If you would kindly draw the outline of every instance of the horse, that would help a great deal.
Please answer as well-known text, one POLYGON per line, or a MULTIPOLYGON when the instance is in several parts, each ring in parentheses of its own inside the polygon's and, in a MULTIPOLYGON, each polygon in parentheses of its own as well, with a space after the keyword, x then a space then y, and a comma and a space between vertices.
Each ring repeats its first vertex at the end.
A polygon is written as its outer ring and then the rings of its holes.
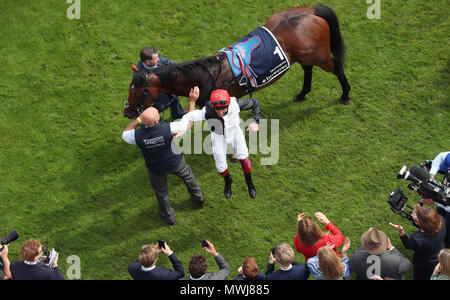
MULTIPOLYGON (((271 32, 283 50, 290 64, 297 62, 301 65, 304 71, 303 86, 299 94, 294 97, 293 102, 302 102, 311 90, 312 72, 313 66, 317 66, 324 70, 337 76, 342 88, 340 103, 346 105, 350 103, 349 93, 350 87, 344 72, 345 47, 341 34, 337 17, 332 9, 323 5, 302 7, 298 6, 279 11, 272 15, 263 26, 271 32)), ((146 108, 150 106, 157 100, 159 92, 163 92, 187 97, 191 88, 197 85, 200 89, 200 96, 195 104, 201 108, 208 103, 212 90, 219 88, 227 90, 231 96, 239 98, 251 92, 247 87, 240 85, 232 72, 229 61, 224 53, 219 52, 214 55, 187 62, 156 68, 152 71, 140 70, 132 66, 135 72, 130 86, 128 99, 125 103, 124 116, 130 118, 135 118, 146 108)), ((285 72, 264 86, 255 88, 255 91, 270 85, 283 76, 285 72)))

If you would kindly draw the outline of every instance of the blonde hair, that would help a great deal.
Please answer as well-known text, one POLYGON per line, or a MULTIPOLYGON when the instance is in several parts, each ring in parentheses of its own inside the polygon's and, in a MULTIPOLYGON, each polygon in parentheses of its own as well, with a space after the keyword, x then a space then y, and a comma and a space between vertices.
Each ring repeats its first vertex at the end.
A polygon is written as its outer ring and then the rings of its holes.
POLYGON ((295 254, 292 248, 289 244, 281 244, 277 246, 276 246, 275 250, 274 257, 282 266, 287 266, 293 262, 295 257, 295 254))
POLYGON ((306 217, 299 221, 298 224, 297 233, 300 241, 305 244, 308 245, 312 246, 324 236, 324 234, 320 228, 313 220, 311 217, 306 217))
POLYGON ((442 249, 439 255, 439 259, 440 271, 441 273, 446 275, 450 277, 450 249, 446 248, 442 249))
POLYGON ((142 266, 147 268, 152 266, 156 260, 158 256, 158 254, 156 246, 152 244, 143 245, 139 253, 138 258, 139 261, 142 266))
POLYGON ((319 266, 323 276, 327 280, 336 280, 342 278, 345 270, 345 266, 340 259, 336 254, 332 248, 328 246, 325 246, 318 249, 319 266))

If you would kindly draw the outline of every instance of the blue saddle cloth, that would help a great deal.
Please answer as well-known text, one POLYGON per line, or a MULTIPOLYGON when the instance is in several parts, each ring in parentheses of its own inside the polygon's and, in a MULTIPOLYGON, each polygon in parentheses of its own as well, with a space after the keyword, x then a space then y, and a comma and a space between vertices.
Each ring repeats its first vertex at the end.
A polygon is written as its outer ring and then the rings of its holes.
POLYGON ((230 66, 235 77, 238 78, 240 85, 250 85, 254 87, 262 86, 266 84, 289 69, 290 64, 283 50, 278 43, 278 42, 269 30, 264 27, 259 27, 240 40, 240 41, 218 51, 226 53, 230 66))

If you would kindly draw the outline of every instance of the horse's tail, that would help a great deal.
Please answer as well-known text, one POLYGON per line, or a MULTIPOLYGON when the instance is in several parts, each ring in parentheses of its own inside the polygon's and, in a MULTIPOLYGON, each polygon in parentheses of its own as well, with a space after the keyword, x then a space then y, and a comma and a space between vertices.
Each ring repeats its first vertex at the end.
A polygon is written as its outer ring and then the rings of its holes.
POLYGON ((329 26, 330 30, 330 48, 333 55, 336 60, 344 64, 345 54, 345 46, 340 32, 338 20, 336 15, 334 11, 330 8, 324 5, 317 5, 312 8, 315 15, 320 17, 326 20, 329 26))

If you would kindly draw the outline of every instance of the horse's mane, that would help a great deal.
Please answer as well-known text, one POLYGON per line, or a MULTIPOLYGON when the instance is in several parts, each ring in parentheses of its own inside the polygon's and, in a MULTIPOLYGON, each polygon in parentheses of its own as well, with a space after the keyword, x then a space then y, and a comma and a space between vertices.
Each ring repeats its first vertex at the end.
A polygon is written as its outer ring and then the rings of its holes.
POLYGON ((222 55, 214 56, 209 57, 197 59, 192 61, 175 64, 172 64, 156 68, 151 70, 150 73, 154 73, 162 82, 170 84, 174 82, 178 73, 181 73, 187 77, 190 77, 194 75, 198 69, 202 69, 207 72, 212 66, 221 62, 226 56, 222 55))

